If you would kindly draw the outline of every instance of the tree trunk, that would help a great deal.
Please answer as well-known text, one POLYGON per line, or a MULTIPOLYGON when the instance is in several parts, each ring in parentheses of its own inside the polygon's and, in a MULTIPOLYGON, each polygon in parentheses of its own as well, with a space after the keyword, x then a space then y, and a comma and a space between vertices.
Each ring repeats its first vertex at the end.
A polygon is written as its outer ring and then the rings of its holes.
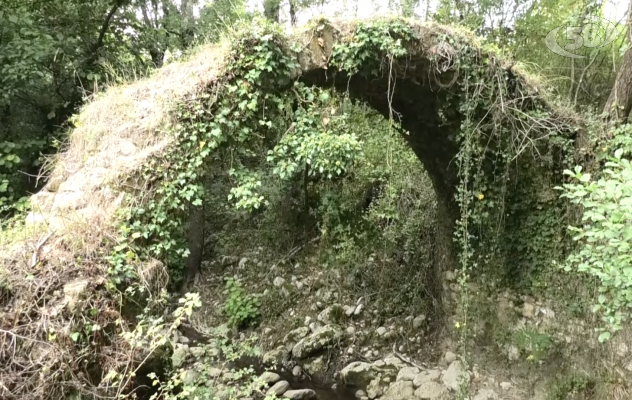
POLYGON ((264 15, 269 21, 279 23, 280 7, 280 0, 264 0, 264 15))
POLYGON ((189 282, 193 280, 200 269, 204 251, 205 233, 205 217, 204 206, 198 206, 190 205, 189 209, 190 215, 187 230, 187 238, 189 249, 189 254, 186 261, 187 263, 183 281, 180 290, 181 294, 185 293, 188 287, 189 282))
POLYGON ((627 122, 629 116, 632 109, 632 32, 632 0, 631 1, 628 9, 627 24, 627 34, 628 48, 624 55, 622 63, 612 90, 604 108, 604 113, 609 122, 616 125, 627 122))
POLYGON ((290 0, 289 3, 289 9, 291 26, 295 26, 297 22, 296 10, 296 6, 295 1, 297 0, 290 0))

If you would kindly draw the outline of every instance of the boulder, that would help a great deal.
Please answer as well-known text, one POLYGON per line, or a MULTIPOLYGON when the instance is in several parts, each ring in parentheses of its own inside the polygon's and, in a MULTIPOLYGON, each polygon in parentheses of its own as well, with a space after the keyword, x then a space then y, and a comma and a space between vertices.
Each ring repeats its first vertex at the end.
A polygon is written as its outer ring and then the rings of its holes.
POLYGON ((190 385, 188 386, 194 385, 197 381, 199 379, 200 375, 197 371, 193 370, 187 370, 182 373, 182 382, 186 385, 190 385))
POLYGON ((290 387, 289 383, 286 381, 280 381, 276 383, 266 392, 267 397, 268 395, 275 394, 276 396, 280 396, 286 392, 290 387))
POLYGON ((379 378, 375 378, 377 379, 372 380, 367 387, 367 397, 372 400, 375 399, 383 394, 383 388, 381 384, 381 380, 379 378))
POLYGON ((286 347, 290 349, 297 343, 308 335, 310 331, 308 327, 300 327, 289 332, 283 337, 283 342, 286 347))
POLYGON ((415 367, 403 367, 399 372, 396 379, 398 381, 413 381, 416 376, 420 372, 419 368, 415 367))
POLYGON ((317 320, 325 324, 330 324, 337 323, 341 319, 344 312, 343 308, 339 304, 335 304, 326 308, 318 315, 317 320))
POLYGON ((285 280, 284 278, 280 277, 276 277, 273 281, 273 285, 276 287, 280 287, 284 285, 286 281, 285 280))
POLYGON ((315 332, 309 336, 302 339, 292 348, 292 355, 297 359, 304 359, 324 349, 329 347, 337 341, 342 335, 341 331, 336 327, 332 325, 327 325, 320 328, 317 328, 315 332))
POLYGON ((448 398, 448 390, 443 386, 437 382, 433 381, 427 381, 422 384, 414 393, 415 397, 424 400, 443 400, 448 398))
POLYGON ((80 306, 84 299, 87 295, 88 291, 87 290, 90 283, 90 279, 86 278, 77 279, 67 283, 64 285, 63 290, 65 299, 64 300, 67 305, 69 311, 72 313, 80 306))
POLYGON ((447 363, 449 364, 457 360, 457 355, 449 351, 447 353, 446 351, 445 357, 444 357, 447 363))
POLYGON ((341 370, 341 376, 344 381, 349 384, 354 385, 361 386, 365 386, 369 384, 376 376, 377 372, 371 363, 362 362, 356 361, 358 362, 353 362, 341 370))
POLYGON ((424 315, 420 315, 413 319, 412 325, 414 329, 419 329, 423 324, 426 319, 426 316, 424 315))
POLYGON ((285 347, 281 346, 276 349, 270 351, 264 354, 261 361, 265 364, 282 364, 289 354, 289 351, 285 347))
POLYGON ((370 382, 379 376, 394 380, 397 376, 399 371, 403 368, 408 367, 399 358, 392 356, 388 356, 383 360, 378 360, 373 363, 359 362, 354 362, 346 366, 341 372, 341 378, 346 382, 350 384, 362 387, 366 387, 370 382))
POLYGON ((171 360, 172 362, 172 367, 177 368, 183 365, 187 358, 189 354, 189 346, 187 345, 176 344, 176 346, 172 354, 171 360))
POLYGON ((273 372, 266 371, 258 378, 262 381, 268 385, 271 385, 277 383, 281 379, 280 375, 273 372))
POLYGON ((464 370, 461 362, 457 360, 457 361, 452 362, 448 368, 444 373, 442 377, 442 381, 445 386, 451 390, 457 391, 462 378, 469 382, 469 374, 464 370))
POLYGON ((292 400, 307 400, 316 398, 316 394, 313 390, 309 389, 302 389, 300 390, 290 390, 286 391, 283 395, 283 397, 292 400))
POLYGON ((325 364, 322 357, 318 357, 312 361, 303 365, 303 369, 310 375, 316 375, 321 373, 325 371, 325 364))
POLYGON ((381 399, 384 400, 409 400, 414 397, 414 392, 413 383, 410 381, 399 381, 401 382, 396 382, 389 387, 384 394, 381 399))
POLYGON ((434 381, 438 381, 441 375, 440 371, 438 370, 425 370, 415 376, 413 380, 413 384, 415 387, 419 387, 423 385, 424 383, 434 381))
POLYGON ((478 391, 478 393, 474 396, 473 400, 496 400, 498 399, 498 395, 491 389, 487 388, 483 388, 478 391))

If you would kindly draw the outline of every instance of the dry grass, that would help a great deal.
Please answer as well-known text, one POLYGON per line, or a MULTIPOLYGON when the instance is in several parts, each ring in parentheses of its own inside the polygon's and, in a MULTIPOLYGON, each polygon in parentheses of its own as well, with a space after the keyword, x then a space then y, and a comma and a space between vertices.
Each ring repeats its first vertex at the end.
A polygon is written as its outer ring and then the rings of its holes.
MULTIPOLYGON (((149 158, 165 150, 173 141, 165 130, 173 121, 176 105, 210 87, 222 75, 225 49, 208 45, 186 61, 170 64, 146 79, 110 89, 91 98, 79 115, 63 152, 49 162, 50 180, 45 189, 32 198, 33 211, 24 224, 20 223, 0 234, 0 399, 61 399, 72 389, 87 395, 107 395, 108 389, 98 385, 109 369, 135 360, 120 357, 129 353, 117 334, 128 327, 120 318, 118 294, 107 287, 107 262, 103 257, 117 240, 117 211, 124 206, 123 189, 149 158), (85 330, 96 324, 102 327, 87 339, 85 330), (73 332, 82 335, 77 343, 71 337, 73 332)), ((150 291, 165 287, 167 279, 164 267, 155 261, 137 265, 142 285, 150 291)))

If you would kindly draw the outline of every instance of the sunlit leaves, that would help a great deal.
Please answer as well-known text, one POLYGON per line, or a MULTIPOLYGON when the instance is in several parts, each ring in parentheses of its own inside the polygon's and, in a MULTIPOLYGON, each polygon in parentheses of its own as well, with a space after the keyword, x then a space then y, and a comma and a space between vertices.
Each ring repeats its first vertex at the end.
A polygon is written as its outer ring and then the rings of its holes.
POLYGON ((598 303, 592 309, 601 314, 605 327, 599 339, 601 341, 607 340, 612 332, 620 330, 623 323, 629 320, 627 316, 632 306, 632 165, 628 159, 623 158, 623 150, 619 149, 608 160, 599 178, 594 178, 579 166, 572 171, 567 169, 564 173, 573 180, 559 189, 563 191, 562 196, 583 208, 582 225, 569 228, 574 233, 573 240, 578 242, 578 247, 568 258, 564 269, 569 272, 573 270, 591 275, 597 278, 600 284, 599 289, 600 293, 598 303))

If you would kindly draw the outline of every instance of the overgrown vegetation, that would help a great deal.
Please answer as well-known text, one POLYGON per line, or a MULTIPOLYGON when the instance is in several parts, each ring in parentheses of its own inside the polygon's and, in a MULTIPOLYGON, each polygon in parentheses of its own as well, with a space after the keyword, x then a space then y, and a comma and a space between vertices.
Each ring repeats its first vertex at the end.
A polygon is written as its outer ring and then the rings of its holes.
MULTIPOLYGON (((504 62, 493 45, 480 45, 467 34, 444 26, 420 25, 397 19, 380 19, 346 25, 340 31, 323 19, 315 22, 306 36, 287 36, 278 25, 256 18, 226 39, 224 61, 215 75, 164 107, 169 117, 150 126, 163 143, 153 138, 133 145, 153 149, 138 157, 142 165, 125 171, 124 178, 106 185, 122 199, 117 220, 78 246, 61 237, 56 244, 65 250, 42 261, 39 252, 51 236, 31 237, 35 250, 27 265, 14 250, 0 266, 0 304, 21 304, 36 282, 38 299, 30 306, 2 316, 3 356, 19 341, 21 354, 32 353, 37 343, 63 350, 59 359, 22 366, 22 359, 12 360, 1 374, 12 377, 7 390, 34 398, 61 395, 72 389, 119 398, 132 397, 137 373, 149 360, 169 354, 171 337, 200 304, 198 295, 187 294, 168 320, 161 316, 171 299, 163 289, 185 288, 198 269, 190 261, 202 259, 202 247, 215 261, 259 245, 273 254, 274 268, 291 257, 339 278, 338 287, 352 288, 371 301, 387 303, 380 316, 429 314, 442 324, 445 309, 456 307, 452 320, 466 369, 470 366, 474 320, 488 311, 473 308, 473 296, 490 296, 507 287, 531 294, 543 293, 551 283, 552 262, 567 259, 566 270, 598 277, 601 295, 595 308, 605 319, 601 341, 623 327, 630 301, 628 185, 631 181, 628 130, 623 127, 608 145, 617 150, 595 177, 572 168, 591 148, 576 149, 576 140, 600 135, 573 114, 545 100, 520 72, 504 62), (583 218, 572 244, 564 231, 573 210, 565 200, 580 206, 583 218), (456 272, 456 304, 444 303, 443 272, 456 272), (65 296, 75 290, 93 293, 80 300, 84 311, 79 313, 65 296), (60 318, 40 329, 39 320, 49 315, 48 305, 58 303, 60 318), (142 313, 130 324, 118 310, 124 304, 142 313), (38 383, 29 382, 36 365, 51 373, 38 383), (79 362, 88 365, 90 377, 74 378, 79 362), (107 348, 109 358, 104 369, 97 350, 107 348), (552 188, 562 183, 562 199, 552 188), (479 285, 480 293, 471 293, 472 282, 479 285), (563 184, 563 169, 573 182, 563 184), (198 230, 205 222, 210 235, 198 230), (203 218, 192 219, 202 209, 203 218)), ((151 377, 158 391, 153 397, 170 399, 223 396, 249 397, 255 371, 230 367, 225 359, 258 354, 249 339, 239 344, 223 334, 196 356, 195 369, 177 367, 151 377), (232 382, 220 382, 215 365, 231 369, 232 382)), ((252 293, 236 278, 226 279, 223 319, 236 331, 282 314, 291 298, 282 282, 267 295, 252 293)), ((154 63, 171 48, 186 50, 194 40, 184 10, 163 14, 162 27, 144 30, 141 36, 154 63)), ((24 191, 9 181, 22 161, 21 153, 57 143, 0 141, 0 213, 24 191)), ((507 337, 529 361, 543 361, 559 343, 549 334, 524 327, 507 337)), ((551 394, 591 389, 590 380, 561 382, 551 394)), ((88 60, 84 77, 96 86, 102 79, 95 60, 88 60)), ((462 399, 469 397, 469 380, 463 379, 458 395, 462 399)), ((221 25, 206 11, 214 39, 221 25)), ((29 32, 10 32, 11 43, 29 32)), ((438 14, 450 19, 445 1, 438 14)), ((278 4, 268 4, 270 13, 278 15, 278 4)), ((241 8, 229 17, 236 20, 244 13, 241 8)), ((576 103, 581 82, 573 89, 576 103)))

